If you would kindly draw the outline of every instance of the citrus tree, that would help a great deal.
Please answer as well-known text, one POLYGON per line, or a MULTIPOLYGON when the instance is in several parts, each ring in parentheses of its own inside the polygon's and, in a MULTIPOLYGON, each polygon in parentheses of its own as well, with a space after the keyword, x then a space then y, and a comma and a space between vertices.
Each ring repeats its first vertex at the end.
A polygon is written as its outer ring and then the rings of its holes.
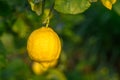
POLYGON ((119 28, 120 22, 120 0, 11 0, 13 1, 7 0, 0 0, 0 80, 58 80, 120 80, 120 58, 119 60, 120 54, 120 26, 119 28))

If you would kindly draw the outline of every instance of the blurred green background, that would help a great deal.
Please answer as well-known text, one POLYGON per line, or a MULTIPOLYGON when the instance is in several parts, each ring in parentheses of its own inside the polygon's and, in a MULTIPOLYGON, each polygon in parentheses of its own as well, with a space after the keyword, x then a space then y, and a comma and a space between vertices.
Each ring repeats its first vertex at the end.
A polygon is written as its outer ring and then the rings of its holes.
MULTIPOLYGON (((34 12, 31 9, 29 4, 27 0, 0 0, 0 80, 120 80, 120 1, 118 0, 111 11, 105 8, 100 2, 92 3, 91 7, 86 11, 80 14, 75 15, 65 14, 60 13, 54 10, 53 15, 50 22, 50 26, 57 32, 60 37, 62 42, 62 49, 58 64, 54 68, 50 68, 48 71, 41 75, 35 75, 32 70, 31 66, 32 62, 27 53, 26 46, 27 39, 31 32, 36 29, 42 26, 42 22, 43 16, 39 16, 34 12)), ((48 5, 49 7, 50 1, 48 1, 48 5)))

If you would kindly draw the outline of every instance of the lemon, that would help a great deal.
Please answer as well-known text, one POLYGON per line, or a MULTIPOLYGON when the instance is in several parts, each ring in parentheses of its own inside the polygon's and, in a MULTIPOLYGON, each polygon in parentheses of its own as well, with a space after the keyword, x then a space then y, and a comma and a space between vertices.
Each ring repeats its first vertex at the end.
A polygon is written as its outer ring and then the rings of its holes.
POLYGON ((40 62, 42 63, 37 62, 33 62, 32 67, 33 72, 37 75, 43 74, 46 70, 47 72, 47 70, 50 66, 51 68, 55 66, 57 63, 56 59, 55 61, 47 62, 40 62))
POLYGON ((41 64, 37 62, 33 62, 32 67, 33 72, 37 75, 43 74, 47 69, 48 68, 44 68, 42 64, 41 66, 41 64))
POLYGON ((56 61, 59 57, 61 49, 61 43, 59 38, 57 34, 56 35, 56 31, 55 33, 52 28, 48 27, 42 27, 32 32, 28 39, 27 46, 28 53, 31 59, 38 62, 45 62, 49 63, 49 62, 51 63, 52 61, 56 61))

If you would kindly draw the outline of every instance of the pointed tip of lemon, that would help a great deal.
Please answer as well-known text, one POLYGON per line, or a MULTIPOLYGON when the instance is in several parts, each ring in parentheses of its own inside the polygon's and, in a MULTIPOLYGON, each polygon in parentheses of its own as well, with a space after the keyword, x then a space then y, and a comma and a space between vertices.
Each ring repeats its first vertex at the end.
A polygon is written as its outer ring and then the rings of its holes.
POLYGON ((42 68, 44 67, 38 62, 33 62, 32 67, 33 72, 37 75, 39 75, 43 74, 46 70, 42 68))
POLYGON ((106 8, 110 10, 112 10, 112 4, 111 6, 107 6, 106 8))
POLYGON ((115 4, 117 1, 118 0, 112 0, 112 4, 115 4))
POLYGON ((106 1, 105 6, 107 8, 110 10, 112 9, 112 3, 108 1, 106 1))

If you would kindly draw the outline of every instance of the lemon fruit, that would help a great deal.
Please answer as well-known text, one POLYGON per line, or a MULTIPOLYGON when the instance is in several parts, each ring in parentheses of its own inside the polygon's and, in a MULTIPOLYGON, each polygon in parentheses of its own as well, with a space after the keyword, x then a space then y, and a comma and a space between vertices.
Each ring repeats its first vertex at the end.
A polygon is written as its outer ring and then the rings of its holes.
POLYGON ((33 72, 37 75, 39 75, 43 73, 48 69, 46 68, 44 68, 42 64, 41 66, 41 64, 37 62, 33 62, 32 67, 33 72))
POLYGON ((56 61, 59 57, 61 49, 61 44, 60 40, 58 36, 53 30, 52 28, 48 27, 42 27, 32 32, 28 39, 27 46, 28 53, 31 59, 38 62, 42 62, 40 63, 45 62, 46 64, 46 62, 50 63, 49 62, 51 63, 52 61, 56 61))
POLYGON ((55 61, 49 62, 42 62, 44 63, 34 62, 32 64, 32 69, 35 74, 38 75, 43 74, 46 70, 47 72, 47 70, 50 66, 51 68, 55 66, 57 63, 56 59, 55 61))

